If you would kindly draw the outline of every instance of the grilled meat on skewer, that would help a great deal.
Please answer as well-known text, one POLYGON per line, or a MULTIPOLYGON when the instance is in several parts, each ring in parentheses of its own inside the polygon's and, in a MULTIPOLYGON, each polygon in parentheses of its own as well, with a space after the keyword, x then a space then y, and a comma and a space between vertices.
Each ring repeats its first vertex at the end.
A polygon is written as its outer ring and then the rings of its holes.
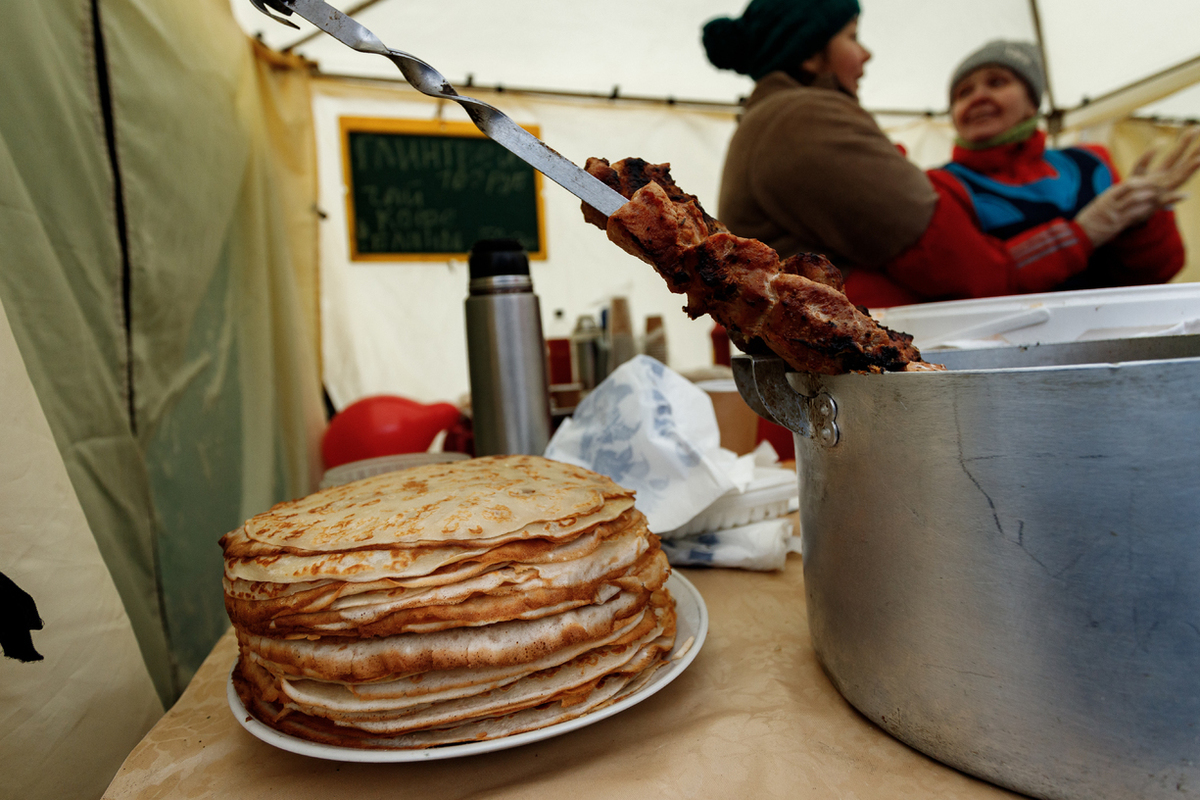
POLYGON ((586 170, 631 200, 608 218, 584 204, 585 219, 604 229, 615 244, 654 267, 674 293, 687 295, 686 311, 692 319, 706 313, 724 326, 741 349, 753 352, 763 345, 798 370, 829 374, 857 371, 872 372, 927 369, 910 336, 883 328, 862 309, 854 306, 842 291, 842 277, 837 268, 821 255, 802 254, 781 261, 775 250, 756 240, 736 236, 703 210, 695 196, 683 192, 670 177, 669 164, 653 165, 632 157, 611 165, 605 159, 589 158, 586 170))

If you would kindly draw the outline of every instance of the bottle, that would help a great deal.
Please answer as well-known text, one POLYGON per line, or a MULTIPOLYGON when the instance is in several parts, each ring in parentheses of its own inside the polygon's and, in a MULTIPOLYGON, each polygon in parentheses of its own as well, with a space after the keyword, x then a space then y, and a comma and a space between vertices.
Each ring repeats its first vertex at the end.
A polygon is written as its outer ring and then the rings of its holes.
POLYGON ((608 306, 600 309, 600 318, 599 323, 600 335, 596 341, 597 361, 597 383, 603 382, 613 369, 611 354, 611 347, 609 333, 609 321, 610 315, 608 306))
POLYGON ((731 343, 726 329, 718 323, 711 330, 710 335, 712 343, 713 361, 714 365, 723 366, 731 366, 731 343))
POLYGON ((550 438, 551 418, 545 344, 538 296, 534 293, 527 255, 519 242, 509 239, 477 241, 469 256, 469 294, 464 303, 476 456, 511 454, 542 454, 550 438))
POLYGON ((578 316, 575 328, 571 336, 573 352, 572 365, 574 382, 579 384, 583 393, 591 391, 603 379, 600 348, 600 340, 603 334, 594 317, 586 314, 578 316))

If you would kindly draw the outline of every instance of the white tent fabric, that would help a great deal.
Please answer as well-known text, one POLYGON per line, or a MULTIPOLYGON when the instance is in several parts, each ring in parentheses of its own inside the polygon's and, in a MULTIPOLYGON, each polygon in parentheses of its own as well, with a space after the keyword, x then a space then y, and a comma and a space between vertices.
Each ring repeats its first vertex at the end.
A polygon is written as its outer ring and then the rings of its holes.
MULTIPOLYGON (((316 84, 315 119, 320 168, 322 325, 324 374, 327 389, 337 409, 363 396, 379 393, 399 394, 423 401, 456 400, 468 391, 463 305, 469 283, 464 261, 355 263, 350 261, 338 135, 338 116, 372 116, 431 119, 439 113, 439 104, 411 91, 398 96, 395 88, 373 92, 327 80, 316 84)), ((548 181, 543 191, 549 258, 530 263, 534 287, 540 298, 546 337, 567 336, 578 315, 599 313, 616 296, 628 297, 636 332, 642 332, 644 316, 663 315, 672 364, 688 367, 711 364, 709 319, 690 320, 681 310, 684 303, 651 268, 608 243, 603 232, 583 222, 579 200, 548 181)), ((519 97, 507 93, 498 98, 480 94, 481 99, 500 105, 519 123, 538 125, 543 137, 566 157, 580 164, 590 155, 616 159, 636 155, 652 161, 673 161, 680 184, 704 198, 715 198, 721 161, 711 154, 723 152, 733 124, 732 114, 698 111, 682 113, 661 105, 599 105, 580 100, 519 97)), ((467 119, 456 106, 444 110, 447 119, 467 119)))
MULTIPOLYGON (((717 0, 662 0, 652 4, 615 0, 602 11, 546 0, 499 3, 457 0, 422 5, 401 0, 334 0, 393 47, 432 63, 462 92, 494 105, 522 124, 538 124, 543 140, 579 165, 591 156, 669 161, 677 181, 715 211, 721 162, 736 123, 738 100, 753 88, 749 79, 713 68, 704 57, 699 31, 708 18, 741 12, 741 5, 717 0)), ((1200 116, 1200 91, 1178 90, 1190 80, 1200 47, 1190 32, 1200 28, 1200 5, 1188 0, 1154 0, 1154 14, 1117 0, 1099 0, 1084 11, 1068 0, 993 0, 987 3, 952 0, 865 0, 859 38, 875 53, 862 86, 862 101, 917 165, 928 168, 948 160, 954 133, 945 117, 947 78, 961 57, 994 37, 1035 39, 1040 28, 1046 52, 1053 107, 1068 111, 1060 144, 1077 139, 1108 141, 1112 121, 1135 110, 1178 117, 1200 116)), ((390 61, 355 52, 299 19, 299 32, 264 17, 246 0, 230 0, 245 30, 273 48, 287 48, 316 62, 325 78, 315 83, 314 115, 320 176, 321 326, 325 385, 336 409, 371 393, 395 393, 425 401, 457 399, 469 390, 461 308, 467 283, 465 263, 354 263, 349 260, 337 122, 339 116, 467 120, 458 106, 431 101, 408 87, 390 61)), ((710 320, 689 320, 652 270, 608 244, 600 232, 582 223, 577 200, 549 181, 543 191, 550 256, 532 267, 547 336, 565 336, 579 314, 596 314, 615 296, 628 296, 637 333, 648 315, 664 316, 672 366, 684 370, 711 365, 710 320)))
MULTIPOLYGON (((700 43, 700 27, 712 17, 739 14, 745 4, 736 0, 610 0, 602 9, 550 0, 513 0, 503 3, 457 0, 415 4, 409 0, 335 0, 331 5, 351 11, 391 47, 414 54, 436 67, 457 87, 471 75, 474 84, 609 94, 617 86, 622 95, 733 102, 750 90, 747 79, 711 67, 700 43)), ((1192 0, 1151 0, 1145 4, 1118 0, 988 0, 861 0, 860 39, 875 53, 862 88, 862 103, 870 110, 943 111, 946 105, 946 80, 959 59, 993 37, 1035 39, 1039 19, 1055 106, 1068 109, 1200 56, 1200 5, 1192 0)), ((295 51, 319 63, 325 73, 396 78, 396 70, 384 59, 361 56, 301 20, 299 32, 266 19, 245 0, 230 0, 244 28, 278 50, 302 41, 295 51)), ((1190 92, 1147 108, 1147 113, 1200 118, 1200 92, 1190 92)))
POLYGON ((0 662, 0 796, 33 800, 99 797, 128 752, 164 712, 122 601, 92 533, 23 362, 4 310, 0 305, 0 453, 0 557, 3 615, 0 662))

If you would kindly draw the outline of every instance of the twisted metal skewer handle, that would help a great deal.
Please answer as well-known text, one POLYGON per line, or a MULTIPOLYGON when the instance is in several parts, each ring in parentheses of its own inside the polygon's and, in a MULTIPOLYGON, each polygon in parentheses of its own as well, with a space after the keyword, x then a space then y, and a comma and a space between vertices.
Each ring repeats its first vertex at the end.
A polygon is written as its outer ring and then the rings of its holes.
POLYGON ((263 14, 278 22, 298 30, 299 26, 284 17, 291 15, 292 11, 277 0, 250 0, 253 5, 263 14), (276 16, 276 14, 272 13, 272 9, 278 12, 283 16, 276 16))
POLYGON ((412 55, 387 48, 373 33, 356 21, 321 0, 250 0, 261 12, 285 24, 293 23, 270 13, 267 6, 283 14, 295 13, 353 49, 387 57, 397 66, 408 83, 425 95, 458 103, 483 133, 605 215, 611 215, 627 201, 623 196, 558 153, 492 106, 476 99, 460 95, 436 69, 412 55))

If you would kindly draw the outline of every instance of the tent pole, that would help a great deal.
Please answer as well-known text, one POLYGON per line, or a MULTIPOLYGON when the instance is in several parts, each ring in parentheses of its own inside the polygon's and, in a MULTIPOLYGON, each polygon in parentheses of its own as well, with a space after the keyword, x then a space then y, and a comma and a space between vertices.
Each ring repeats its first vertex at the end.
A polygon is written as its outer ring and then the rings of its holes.
POLYGON ((1152 102, 1159 100, 1200 82, 1200 55, 1110 92, 1098 98, 1084 101, 1079 107, 1066 111, 1063 120, 1063 128, 1072 130, 1087 127, 1122 117, 1129 116, 1138 109, 1152 102))
POLYGON ((1048 131, 1052 138, 1052 144, 1057 147, 1057 139, 1062 127, 1062 113, 1055 102, 1042 26, 1038 0, 1029 0, 1032 20, 1037 45, 1044 69, 1046 95, 1049 106, 1049 110, 1046 116, 1048 127, 1048 131))
MULTIPOLYGON (((736 114, 743 108, 745 97, 728 101, 714 100, 702 100, 661 96, 635 95, 620 93, 614 98, 612 92, 591 92, 575 90, 560 90, 544 88, 476 84, 469 75, 462 85, 471 87, 476 93, 489 93, 536 97, 570 99, 602 102, 607 105, 619 104, 664 105, 709 112, 736 114)), ((315 77, 321 80, 340 82, 384 85, 424 98, 401 76, 391 77, 380 75, 358 75, 350 73, 328 72, 321 70, 319 64, 315 64, 315 77)), ((947 119, 947 113, 916 109, 892 109, 872 107, 866 110, 874 116, 880 115, 929 119, 947 119)))

